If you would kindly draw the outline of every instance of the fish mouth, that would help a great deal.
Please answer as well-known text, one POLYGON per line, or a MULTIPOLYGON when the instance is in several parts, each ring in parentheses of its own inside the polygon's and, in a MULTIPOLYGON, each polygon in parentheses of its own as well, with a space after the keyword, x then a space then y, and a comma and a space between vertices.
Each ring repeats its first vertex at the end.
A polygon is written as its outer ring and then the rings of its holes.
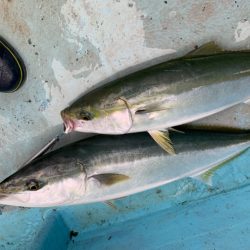
POLYGON ((71 132, 73 131, 75 127, 74 125, 74 121, 71 119, 69 117, 64 111, 61 111, 61 116, 63 120, 64 124, 64 133, 66 133, 66 134, 71 132))
POLYGON ((64 119, 64 133, 68 134, 69 133, 73 131, 74 131, 75 125, 74 127, 74 122, 72 120, 68 119, 64 119))

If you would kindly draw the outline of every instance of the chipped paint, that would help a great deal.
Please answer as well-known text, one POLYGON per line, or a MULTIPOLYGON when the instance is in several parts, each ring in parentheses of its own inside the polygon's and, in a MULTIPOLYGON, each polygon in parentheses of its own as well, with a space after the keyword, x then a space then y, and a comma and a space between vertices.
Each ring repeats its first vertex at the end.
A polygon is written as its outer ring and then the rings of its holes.
POLYGON ((176 11, 170 11, 169 13, 169 17, 172 18, 176 17, 177 13, 176 11))
POLYGON ((249 21, 242 21, 244 22, 239 22, 235 31, 234 36, 236 42, 240 42, 246 40, 250 35, 250 25, 249 21))

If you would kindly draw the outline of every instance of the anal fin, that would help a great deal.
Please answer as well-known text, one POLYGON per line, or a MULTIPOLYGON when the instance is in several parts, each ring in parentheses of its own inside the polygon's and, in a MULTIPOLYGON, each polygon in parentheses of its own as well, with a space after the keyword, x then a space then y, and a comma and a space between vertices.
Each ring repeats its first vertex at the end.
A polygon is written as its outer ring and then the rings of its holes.
POLYGON ((175 153, 174 146, 173 148, 172 142, 169 136, 169 132, 166 130, 167 131, 157 130, 151 130, 153 131, 148 131, 148 132, 152 138, 156 141, 158 145, 162 148, 168 153, 172 155, 176 154, 175 153))

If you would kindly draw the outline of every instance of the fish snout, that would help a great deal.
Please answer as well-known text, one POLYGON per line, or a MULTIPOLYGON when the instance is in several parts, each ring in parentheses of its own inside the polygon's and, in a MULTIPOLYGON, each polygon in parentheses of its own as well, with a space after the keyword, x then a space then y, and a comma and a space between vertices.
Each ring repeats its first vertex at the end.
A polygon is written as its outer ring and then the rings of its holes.
POLYGON ((64 131, 66 134, 74 130, 74 122, 71 118, 64 109, 62 112, 61 110, 61 116, 63 120, 64 124, 64 131))
POLYGON ((60 113, 63 120, 68 119, 70 118, 68 114, 67 109, 65 109, 60 112, 62 113, 60 113))

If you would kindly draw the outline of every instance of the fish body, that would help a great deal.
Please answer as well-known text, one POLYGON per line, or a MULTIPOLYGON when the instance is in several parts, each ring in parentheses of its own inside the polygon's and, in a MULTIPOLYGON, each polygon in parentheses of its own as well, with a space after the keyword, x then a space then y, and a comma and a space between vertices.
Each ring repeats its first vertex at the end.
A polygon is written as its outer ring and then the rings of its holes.
POLYGON ((169 61, 135 73, 96 89, 81 98, 61 112, 67 132, 75 131, 105 134, 120 134, 154 130, 159 130, 183 124, 206 117, 250 99, 250 52, 226 52, 210 55, 185 57, 169 61))
POLYGON ((148 131, 152 137, 163 149, 172 154, 174 151, 166 129, 176 126, 184 124, 201 119, 219 112, 243 102, 250 100, 250 52, 224 52, 220 50, 215 53, 207 55, 207 49, 213 47, 218 50, 214 44, 207 44, 202 47, 199 52, 163 63, 132 74, 121 79, 112 82, 94 90, 79 99, 60 113, 65 125, 65 132, 77 131, 90 133, 107 134, 113 134, 113 135, 148 131))
POLYGON ((185 177, 197 177, 211 170, 238 155, 250 146, 250 136, 245 134, 238 134, 212 133, 196 131, 183 134, 173 133, 172 138, 176 148, 176 155, 172 156, 167 154, 151 140, 148 134, 142 133, 119 136, 98 136, 67 146, 49 154, 20 170, 0 183, 0 204, 30 207, 45 207, 78 204, 105 201, 123 197, 166 184, 185 177))
POLYGON ((185 129, 208 130, 218 131, 231 132, 245 132, 250 130, 250 105, 246 103, 242 103, 220 112, 215 114, 196 121, 190 122, 192 123, 185 124, 179 127, 180 130, 185 129))

